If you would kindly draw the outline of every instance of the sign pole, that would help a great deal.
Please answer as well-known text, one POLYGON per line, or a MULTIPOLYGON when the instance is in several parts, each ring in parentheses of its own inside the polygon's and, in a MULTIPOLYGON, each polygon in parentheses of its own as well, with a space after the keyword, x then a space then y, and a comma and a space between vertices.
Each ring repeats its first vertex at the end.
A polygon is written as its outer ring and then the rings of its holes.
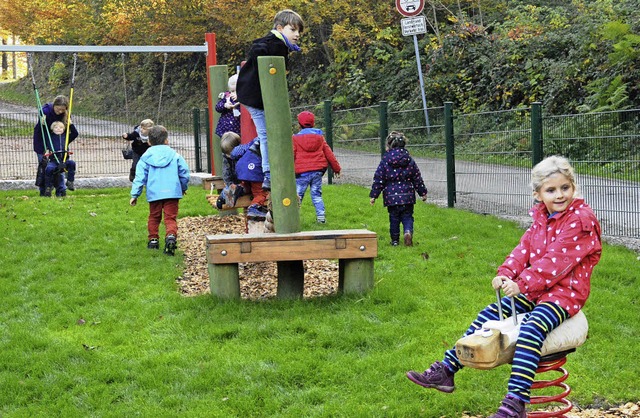
POLYGON ((419 48, 417 37, 414 33, 413 38, 414 46, 416 58, 418 74, 419 76, 419 81, 421 92, 424 113, 426 126, 427 130, 427 134, 430 134, 430 126, 427 106, 424 85, 419 48))
POLYGON ((426 33, 426 18, 423 16, 419 16, 423 11, 425 0, 396 0, 396 8, 401 15, 406 16, 401 21, 402 34, 405 36, 413 35, 413 39, 420 86, 427 134, 430 134, 430 127, 424 85, 417 34, 422 34, 426 33))

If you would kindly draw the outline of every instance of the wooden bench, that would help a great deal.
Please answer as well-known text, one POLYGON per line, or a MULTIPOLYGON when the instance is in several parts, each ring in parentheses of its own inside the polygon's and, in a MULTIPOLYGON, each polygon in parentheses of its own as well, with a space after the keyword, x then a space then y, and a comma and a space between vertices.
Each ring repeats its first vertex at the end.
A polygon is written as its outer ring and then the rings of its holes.
POLYGON ((211 294, 224 299, 240 299, 239 272, 238 263, 244 263, 272 261, 277 262, 278 285, 277 298, 302 298, 304 281, 304 271, 303 260, 318 259, 339 259, 339 291, 345 294, 362 293, 373 288, 374 276, 374 259, 377 255, 377 234, 367 230, 324 230, 282 234, 242 234, 206 235, 207 255, 211 294))

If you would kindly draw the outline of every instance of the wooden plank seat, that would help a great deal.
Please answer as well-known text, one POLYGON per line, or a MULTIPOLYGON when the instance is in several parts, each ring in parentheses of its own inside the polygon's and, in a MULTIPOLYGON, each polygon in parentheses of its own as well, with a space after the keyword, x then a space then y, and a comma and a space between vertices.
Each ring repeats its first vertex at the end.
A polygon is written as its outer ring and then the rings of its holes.
POLYGON ((304 280, 303 260, 318 259, 338 259, 339 267, 339 291, 345 294, 362 293, 373 288, 374 272, 374 259, 377 255, 377 234, 367 230, 324 230, 292 233, 206 235, 206 242, 211 294, 221 298, 230 299, 240 298, 239 272, 238 263, 248 263, 272 261, 278 263, 278 286, 277 297, 282 298, 302 297, 304 280))

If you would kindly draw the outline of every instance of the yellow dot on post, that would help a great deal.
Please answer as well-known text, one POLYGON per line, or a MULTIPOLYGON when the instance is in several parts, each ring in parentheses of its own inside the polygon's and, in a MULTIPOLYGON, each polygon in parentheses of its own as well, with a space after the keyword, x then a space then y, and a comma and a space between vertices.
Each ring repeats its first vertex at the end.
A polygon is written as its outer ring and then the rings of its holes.
POLYGON ((291 200, 288 198, 284 198, 283 201, 283 206, 287 207, 291 205, 291 200))
POLYGON ((276 68, 273 67, 269 69, 269 73, 272 75, 276 74, 277 71, 276 68))

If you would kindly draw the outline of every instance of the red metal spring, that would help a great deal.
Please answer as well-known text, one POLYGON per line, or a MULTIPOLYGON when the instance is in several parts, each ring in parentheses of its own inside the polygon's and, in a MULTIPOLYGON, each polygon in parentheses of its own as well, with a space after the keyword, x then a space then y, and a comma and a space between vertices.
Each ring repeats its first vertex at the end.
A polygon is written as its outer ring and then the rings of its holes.
POLYGON ((550 372, 560 372, 560 377, 550 380, 535 380, 532 385, 531 389, 538 389, 550 387, 557 387, 562 389, 562 392, 555 395, 543 396, 531 396, 530 404, 548 404, 555 403, 563 405, 560 409, 551 412, 543 411, 532 411, 527 414, 527 418, 549 418, 551 417, 566 418, 565 414, 572 410, 573 404, 565 398, 570 394, 571 390, 570 386, 563 382, 568 378, 569 374, 562 366, 566 363, 566 356, 558 359, 540 362, 536 372, 539 373, 550 372))

